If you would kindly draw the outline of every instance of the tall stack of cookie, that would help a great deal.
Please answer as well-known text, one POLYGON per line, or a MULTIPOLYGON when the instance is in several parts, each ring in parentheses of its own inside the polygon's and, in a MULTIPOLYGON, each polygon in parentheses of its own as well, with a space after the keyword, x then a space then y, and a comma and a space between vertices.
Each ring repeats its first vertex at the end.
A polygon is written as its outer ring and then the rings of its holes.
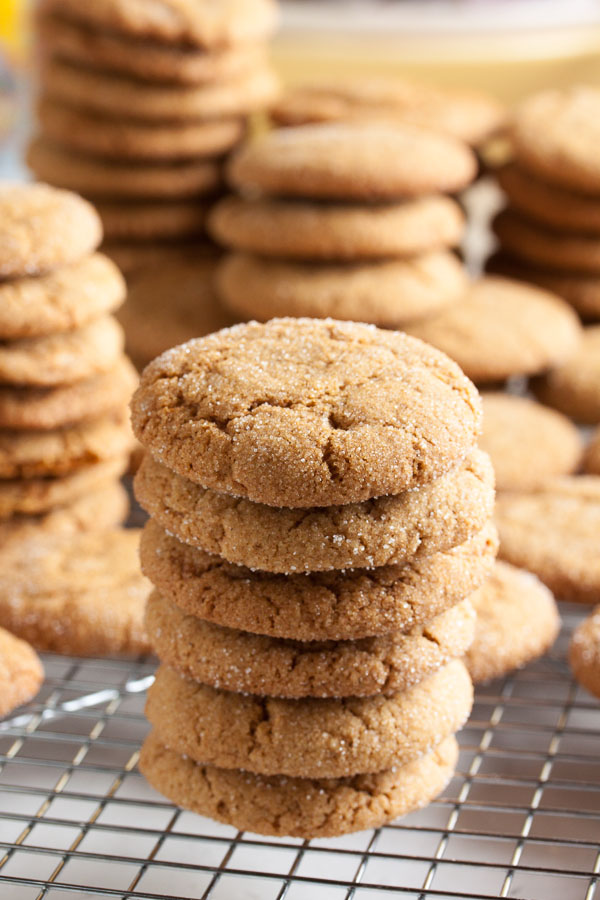
POLYGON ((276 26, 276 0, 180 3, 170 0, 160 4, 113 0, 97 3, 81 3, 77 0, 42 0, 37 21, 42 60, 38 113, 40 134, 29 147, 28 163, 38 178, 92 198, 102 217, 108 252, 124 268, 152 262, 158 254, 179 256, 186 241, 198 251, 209 204, 221 188, 221 163, 224 155, 244 137, 248 115, 275 99, 277 82, 266 60, 266 40, 276 26))
POLYGON ((124 281, 113 263, 95 250, 102 236, 101 223, 93 208, 78 196, 44 185, 4 185, 0 187, 0 450, 0 537, 3 544, 10 538, 41 530, 71 532, 115 525, 127 515, 127 498, 118 480, 127 466, 133 439, 127 416, 127 403, 137 383, 135 372, 123 353, 123 332, 110 313, 119 306, 125 295, 124 281))
POLYGON ((146 708, 154 730, 143 747, 140 766, 152 784, 177 803, 243 829, 311 838, 373 827, 431 801, 452 775, 458 754, 454 734, 469 714, 473 688, 461 658, 473 637, 474 617, 468 598, 490 572, 495 552, 492 466, 476 445, 481 413, 476 391, 454 363, 437 351, 405 335, 332 320, 278 319, 239 325, 167 351, 146 369, 132 403, 133 429, 148 451, 136 478, 136 496, 152 517, 142 538, 142 568, 156 587, 147 609, 147 634, 162 662, 146 708))

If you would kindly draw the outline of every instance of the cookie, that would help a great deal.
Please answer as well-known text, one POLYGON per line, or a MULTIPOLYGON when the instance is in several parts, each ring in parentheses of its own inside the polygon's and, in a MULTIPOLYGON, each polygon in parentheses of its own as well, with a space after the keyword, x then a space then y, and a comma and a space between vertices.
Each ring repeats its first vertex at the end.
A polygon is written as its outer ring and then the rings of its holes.
POLYGON ((600 429, 597 429, 594 433, 585 451, 583 463, 583 468, 586 473, 591 474, 600 475, 600 429))
POLYGON ((217 273, 216 286, 219 295, 232 314, 243 319, 253 318, 263 321, 279 316, 312 317, 332 317, 343 320, 364 321, 383 327, 400 328, 407 322, 433 314, 462 297, 469 283, 461 262, 448 251, 429 252, 407 260, 397 260, 338 264, 290 262, 267 259, 243 253, 231 253, 223 260, 217 273))
POLYGON ((511 138, 518 163, 536 175, 565 188, 600 197, 600 162, 598 158, 597 149, 600 138, 600 88, 589 85, 579 85, 544 91, 527 98, 516 110, 511 125, 511 138))
POLYGON ((494 468, 497 490, 526 491, 534 489, 553 477, 570 474, 578 468, 582 454, 582 442, 577 428, 564 416, 527 398, 501 393, 482 394, 484 417, 480 446, 490 457, 494 468))
POLYGON ((333 123, 274 130, 241 148, 233 157, 228 168, 229 183, 243 191, 260 191, 269 195, 349 201, 387 201, 440 192, 455 192, 465 187, 476 175, 476 159, 467 146, 447 136, 399 124, 371 123, 333 123))
POLYGON ((194 122, 143 122, 127 119, 114 119, 64 105, 45 98, 37 105, 38 121, 45 137, 72 151, 118 161, 131 160, 143 161, 188 159, 217 156, 227 152, 241 140, 246 129, 243 119, 228 118, 194 122))
POLYGON ((444 133, 476 146, 496 132, 504 123, 505 111, 501 103, 493 97, 478 91, 442 88, 410 81, 406 79, 362 77, 333 81, 323 81, 300 85, 288 89, 271 110, 272 117, 277 123, 288 126, 325 122, 364 120, 371 121, 398 121, 444 133))
POLYGON ((483 585, 469 598, 476 611, 475 638, 466 654, 465 663, 474 682, 478 683, 502 676, 545 654, 553 644, 560 629, 560 617, 552 594, 534 575, 503 562, 496 562, 493 572, 483 585))
POLYGON ((588 424, 600 424, 600 325, 586 327, 577 350, 562 364, 534 382, 532 386, 537 398, 580 422, 588 424))
POLYGON ((407 633, 424 625, 453 607, 480 586, 491 570, 497 547, 496 533, 491 523, 459 546, 411 560, 404 565, 388 565, 369 570, 350 570, 297 575, 274 575, 237 566, 178 541, 151 520, 143 530, 140 551, 143 571, 164 597, 168 597, 186 614, 228 628, 295 641, 356 640, 395 632, 407 633))
POLYGON ((569 648, 569 662, 574 676, 579 683, 596 696, 600 696, 600 607, 597 607, 590 616, 585 619, 577 628, 574 633, 569 648))
POLYGON ((216 257, 216 248, 202 237, 197 237, 191 240, 147 240, 143 241, 123 240, 103 243, 103 251, 118 267, 125 275, 130 285, 136 280, 140 273, 151 267, 155 272, 161 267, 193 262, 199 259, 212 258, 216 257))
POLYGON ((165 748, 153 732, 142 745, 139 768, 152 786, 174 803, 242 830, 275 836, 289 835, 306 839, 334 836, 377 827, 428 804, 442 791, 451 778, 458 759, 458 746, 453 736, 444 740, 430 753, 401 767, 395 767, 387 772, 336 779, 310 780, 277 776, 265 777, 238 770, 229 770, 200 765, 165 748))
POLYGON ((560 364, 572 356, 580 340, 581 330, 577 317, 569 306, 558 297, 538 288, 500 277, 489 276, 474 282, 462 301, 421 322, 407 326, 409 333, 440 349, 456 361, 468 377, 477 383, 500 381, 514 375, 531 375, 560 364))
POLYGON ((186 614, 175 604, 155 592, 147 604, 145 623, 149 641, 161 661, 188 678, 228 691, 292 698, 370 696, 376 694, 389 695, 407 690, 453 659, 462 657, 473 639, 475 631, 475 614, 467 599, 424 626, 419 626, 406 634, 393 634, 354 641, 328 643, 288 641, 221 627, 186 614))
POLYGON ((62 187, 68 187, 94 197, 153 199, 204 196, 215 191, 221 185, 221 171, 218 163, 206 160, 178 161, 171 163, 135 163, 131 161, 120 162, 101 160, 73 153, 37 137, 29 145, 26 156, 27 164, 37 177, 47 180, 62 187))
POLYGON ((279 88, 278 78, 266 63, 255 65, 251 70, 211 84, 190 85, 151 83, 111 73, 88 69, 56 59, 45 61, 42 72, 45 93, 52 100, 90 112, 100 113, 115 119, 131 119, 151 122, 222 119, 245 116, 262 109, 276 98, 279 88))
POLYGON ((209 206, 207 202, 202 202, 198 199, 190 199, 155 202, 133 202, 126 199, 121 201, 102 201, 97 203, 96 207, 102 219, 105 234, 108 240, 116 241, 121 240, 185 239, 200 235, 204 232, 209 206))
POLYGON ((327 699, 307 698, 293 700, 240 694, 215 689, 183 678, 167 667, 161 666, 149 691, 145 712, 159 739, 165 746, 196 761, 228 769, 243 769, 257 774, 315 778, 330 778, 382 771, 405 764, 427 753, 462 726, 470 713, 473 697, 471 681, 462 661, 454 660, 422 682, 403 692, 386 697, 327 699))
POLYGON ((176 262, 165 262, 150 266, 133 280, 125 304, 120 311, 118 318, 125 330, 127 351, 138 367, 142 368, 157 356, 169 348, 233 324, 233 316, 222 307, 212 286, 215 269, 215 260, 198 258, 176 262))
POLYGON ((38 693, 44 678, 42 665, 35 651, 24 641, 11 634, 3 628, 0 628, 0 716, 4 717, 21 705, 31 700, 38 693))
POLYGON ((495 217, 493 224, 494 231, 503 249, 535 266, 546 267, 557 272, 570 272, 575 271, 591 274, 596 276, 600 275, 600 235, 573 234, 563 230, 553 230, 532 222, 510 209, 505 209, 495 217))
POLYGON ((188 478, 212 489, 275 506, 302 507, 352 503, 387 494, 393 494, 431 481, 462 461, 476 441, 480 426, 481 409, 476 390, 457 367, 442 354, 401 333, 385 332, 366 325, 329 320, 277 319, 265 324, 247 323, 189 342, 162 355, 146 369, 132 401, 132 421, 137 438, 158 460, 188 478))
MULTIPOLYGON (((6 387, 0 386, 0 429, 9 429, 23 431, 49 431, 104 417, 123 407, 124 402, 133 392, 138 382, 137 375, 131 364, 126 358, 121 358, 113 368, 107 372, 82 381, 51 388, 6 387)), ((3 438, 0 430, 0 443, 3 438)))
POLYGON ((93 251, 102 240, 102 229, 100 219, 92 206, 80 197, 44 184, 20 184, 4 183, 0 188, 0 279, 37 275, 74 263, 93 251))
POLYGON ((123 351, 124 337, 121 326, 110 316, 104 316, 70 332, 40 337, 22 339, 0 344, 0 384, 23 385, 39 387, 49 387, 79 381, 108 371, 116 365, 123 351))
POLYGON ((40 535, 2 549, 0 576, 0 615, 5 626, 40 650, 85 656, 144 653, 149 649, 143 625, 143 613, 150 586, 139 570, 138 553, 139 531, 132 529, 115 529, 94 533, 67 535, 40 535))
POLYGON ((559 479, 534 493, 499 495, 496 508, 496 521, 500 536, 500 557, 510 563, 534 572, 560 600, 585 603, 596 603, 600 598, 600 559, 598 555, 598 535, 600 531, 600 478, 592 476, 559 479))
POLYGON ((600 235, 600 197, 594 198, 559 187, 537 179, 514 162, 497 170, 496 177, 503 191, 507 194, 511 207, 528 218, 550 229, 554 228, 560 231, 600 235))
POLYGON ((340 203, 323 203, 265 198, 246 198, 231 196, 223 199, 212 209, 209 220, 209 229, 217 241, 233 248, 272 257, 279 256, 289 259, 355 261, 402 256, 413 256, 436 248, 456 246, 460 242, 464 226, 464 217, 457 203, 446 196, 426 196, 403 202, 374 204, 340 203))
POLYGON ((122 277, 110 259, 100 254, 94 254, 43 275, 0 281, 0 340, 7 341, 47 336, 51 334, 66 332, 82 327, 91 321, 115 310, 124 300, 126 287, 122 277))

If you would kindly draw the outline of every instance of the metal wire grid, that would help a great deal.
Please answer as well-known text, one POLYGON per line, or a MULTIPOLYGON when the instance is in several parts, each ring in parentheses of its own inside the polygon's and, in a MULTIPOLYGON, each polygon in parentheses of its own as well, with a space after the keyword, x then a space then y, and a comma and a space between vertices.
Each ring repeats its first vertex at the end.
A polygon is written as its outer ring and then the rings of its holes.
POLYGON ((600 875, 600 705, 570 681, 564 657, 568 635, 582 612, 566 607, 564 631, 552 657, 477 692, 474 714, 462 734, 459 771, 440 800, 386 828, 328 840, 269 839, 233 829, 176 809, 153 791, 136 771, 139 744, 148 727, 143 717, 144 691, 151 681, 153 663, 46 657, 47 681, 36 703, 0 726, 0 896, 3 900, 133 898, 211 898, 215 900, 374 900, 396 894, 406 899, 510 897, 545 900, 593 900, 600 875))

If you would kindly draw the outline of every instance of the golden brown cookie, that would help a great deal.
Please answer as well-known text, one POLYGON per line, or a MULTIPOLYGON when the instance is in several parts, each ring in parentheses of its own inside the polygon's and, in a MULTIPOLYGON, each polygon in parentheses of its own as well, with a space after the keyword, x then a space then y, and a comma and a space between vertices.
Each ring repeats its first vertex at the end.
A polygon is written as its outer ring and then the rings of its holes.
POLYGON ((560 600, 585 603, 596 603, 600 598, 600 558, 598 552, 598 536, 600 532, 600 478, 592 475, 559 479, 530 494, 503 494, 498 497, 496 509, 496 521, 500 536, 500 557, 514 565, 534 572, 560 600))
POLYGON ((3 628, 0 628, 0 716, 4 717, 17 707, 31 700, 38 692, 44 677, 42 665, 35 651, 24 641, 11 634, 3 628))
POLYGON ((553 369, 542 378, 536 380, 532 386, 534 391, 540 400, 582 423, 591 424, 600 424, 600 325, 586 327, 577 350, 561 365, 553 369))
POLYGON ((112 370, 122 355, 124 344, 123 330, 111 316, 105 316, 94 320, 79 328, 68 332, 33 338, 22 339, 0 344, 0 384, 23 385, 38 387, 49 387, 82 380, 112 370))
POLYGON ((312 317, 321 318, 330 316, 340 320, 365 321, 382 327, 399 328, 406 323, 435 313, 461 298, 468 286, 467 275, 460 261, 449 251, 437 251, 402 260, 334 264, 272 260, 243 253, 231 253, 222 261, 217 274, 216 285, 219 295, 231 312, 239 318, 263 321, 279 316, 312 317))
POLYGON ((143 625, 143 613, 150 586, 139 570, 138 551, 139 531, 135 529, 115 529, 94 533, 67 535, 40 535, 2 549, 0 572, 0 614, 5 626, 38 649, 83 656, 144 653, 149 649, 143 625))
POLYGON ((462 301, 419 323, 409 325, 407 329, 411 334, 437 347, 456 361, 468 377, 479 383, 499 381, 514 375, 535 374, 567 360, 575 351, 581 336, 581 330, 577 317, 569 306, 558 297, 533 286, 494 276, 488 276, 473 283, 462 301))
POLYGON ((597 429, 594 433, 587 447, 584 455, 583 466, 584 471, 589 474, 600 475, 600 429, 597 429))
POLYGON ((306 839, 334 836, 379 826, 428 804, 442 791, 452 776, 458 757, 458 745, 453 737, 445 739, 430 753, 404 766, 373 775, 360 775, 346 778, 312 780, 277 776, 265 777, 238 770, 229 770, 200 765, 165 748, 153 732, 142 745, 139 767, 152 786, 178 805, 246 831, 276 836, 289 835, 306 839))
POLYGON ((196 761, 229 769, 239 769, 260 774, 315 778, 330 778, 381 771, 405 764, 429 752, 442 740, 460 729, 470 714, 473 697, 471 681, 462 661, 454 660, 409 690, 386 697, 327 699, 307 698, 293 700, 240 694, 215 689, 183 678, 167 667, 161 666, 149 691, 145 711, 159 739, 165 746, 196 761))
POLYGON ((100 220, 92 206, 80 197, 44 184, 14 184, 5 182, 0 188, 0 279, 42 274, 62 266, 73 264, 94 250, 102 240, 102 230, 100 220))
POLYGON ((497 170, 496 176, 501 187, 508 197, 511 207, 530 219, 550 229, 554 228, 560 231, 600 235, 600 197, 591 197, 553 185, 537 178, 530 173, 519 167, 518 163, 511 163, 497 170))
POLYGON ((178 265, 182 263, 188 263, 207 258, 215 258, 217 254, 216 248, 201 236, 190 240, 146 240, 142 241, 124 240, 103 243, 103 251, 119 268, 124 274, 130 286, 142 272, 148 269, 156 270, 162 266, 178 265))
POLYGON ((497 490, 526 491, 536 488, 552 477, 571 474, 578 468, 582 454, 582 442, 577 428, 564 416, 527 398, 503 393, 482 394, 484 416, 480 447, 490 455, 496 477, 497 490))
POLYGON ((584 620, 577 628, 574 633, 569 648, 569 662, 574 676, 580 684, 596 696, 600 696, 600 607, 596 607, 591 615, 584 620))
POLYGON ((397 632, 406 633, 425 624, 454 606, 480 586, 491 570, 497 547, 497 536, 491 523, 461 545, 420 558, 414 558, 404 565, 388 565, 369 570, 351 570, 297 575, 275 575, 236 566, 184 544, 163 531, 151 520, 143 530, 140 550, 143 570, 163 595, 176 603, 185 613, 227 628, 298 641, 352 640, 397 632))
POLYGON ((49 273, 32 277, 25 277, 0 282, 0 340, 6 341, 45 336, 77 329, 114 310, 121 304, 125 296, 125 285, 122 277, 110 259, 100 254, 91 254, 72 264, 63 266, 49 273))
POLYGON ((248 323, 190 342, 163 354, 146 369, 132 401, 132 422, 137 438, 156 458, 184 476, 213 489, 275 506, 303 507, 351 503, 401 491, 431 481, 462 461, 479 436, 481 409, 477 392, 458 367, 442 354, 401 333, 386 332, 366 325, 329 320, 277 319, 266 324, 248 323))
POLYGON ((564 230, 554 230, 530 221, 511 209, 505 209, 496 216, 493 223, 493 229, 503 249, 534 266, 544 267, 561 273, 574 271, 600 276, 600 235, 575 234, 564 230))
POLYGON ((224 197, 210 212, 209 228, 216 241, 234 248, 271 257, 295 259, 357 262, 363 259, 384 259, 388 257, 411 256, 433 249, 456 246, 461 241, 464 225, 464 216, 458 205, 449 197, 433 195, 395 203, 364 204, 352 203, 325 203, 267 198, 224 197))
POLYGON ((156 239, 175 240, 192 238, 203 234, 208 214, 209 204, 197 198, 154 202, 133 202, 127 199, 119 201, 102 201, 97 203, 96 207, 101 217, 106 237, 111 241, 127 240, 150 241, 156 239))
POLYGON ((269 195, 337 200, 386 201, 439 192, 452 192, 462 189, 476 176, 476 159, 468 147, 455 139, 409 126, 380 123, 335 123, 274 130, 241 148, 233 157, 228 169, 231 184, 243 191, 260 191, 269 195))
POLYGON ((532 574, 503 562, 497 561, 491 575, 482 586, 469 598, 475 608, 477 621, 474 640, 466 654, 465 663, 474 682, 478 683, 502 676, 545 654, 553 644, 560 629, 560 618, 556 604, 550 591, 532 574))

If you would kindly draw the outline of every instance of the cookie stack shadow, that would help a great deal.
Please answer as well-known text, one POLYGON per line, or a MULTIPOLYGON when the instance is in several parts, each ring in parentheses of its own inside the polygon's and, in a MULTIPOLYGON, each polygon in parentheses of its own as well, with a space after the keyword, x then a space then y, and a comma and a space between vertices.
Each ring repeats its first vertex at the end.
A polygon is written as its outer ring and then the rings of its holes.
POLYGON ((161 663, 145 709, 153 728, 142 749, 140 768, 154 787, 180 805, 240 828, 260 833, 313 838, 375 827, 432 801, 452 777, 459 753, 454 735, 470 715, 473 688, 462 658, 474 636, 475 618, 469 598, 491 572, 497 545, 492 523, 493 477, 488 458, 476 447, 481 412, 476 392, 452 361, 412 338, 349 322, 284 319, 238 326, 168 351, 148 366, 132 403, 133 428, 147 451, 134 483, 138 500, 151 516, 141 539, 142 569, 156 587, 147 607, 146 628, 161 663))

